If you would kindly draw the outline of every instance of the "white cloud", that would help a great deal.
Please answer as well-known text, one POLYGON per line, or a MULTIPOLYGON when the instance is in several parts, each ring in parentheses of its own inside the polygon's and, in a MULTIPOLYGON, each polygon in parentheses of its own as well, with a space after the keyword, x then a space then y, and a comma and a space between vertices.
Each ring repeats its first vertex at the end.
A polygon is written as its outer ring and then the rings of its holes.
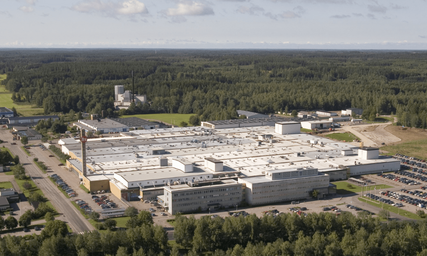
POLYGON ((215 14, 212 8, 204 4, 195 2, 186 2, 184 3, 178 3, 178 6, 175 8, 169 8, 166 13, 169 16, 197 16, 207 15, 211 15, 215 14))
POLYGON ((335 18, 340 19, 349 18, 352 16, 348 15, 335 15, 331 16, 331 18, 335 18))
POLYGON ((36 1, 37 0, 26 0, 27 4, 31 5, 35 5, 36 1))
POLYGON ((79 12, 88 13, 98 12, 108 16, 123 15, 145 14, 149 12, 148 11, 144 3, 140 2, 137 0, 130 0, 118 2, 110 2, 99 0, 87 0, 74 5, 71 9, 79 12))
POLYGON ((117 11, 118 13, 126 15, 131 14, 144 13, 148 13, 147 9, 144 4, 136 0, 130 0, 122 3, 122 8, 119 8, 117 11))
POLYGON ((379 5, 368 5, 368 9, 372 12, 382 13, 386 13, 387 9, 387 7, 379 5))
POLYGON ((24 12, 29 13, 34 11, 34 8, 31 6, 21 6, 19 9, 24 12))
POLYGON ((237 9, 237 13, 238 12, 242 14, 248 14, 255 15, 260 12, 262 12, 265 10, 262 8, 258 6, 254 5, 250 7, 245 6, 241 6, 237 9))
POLYGON ((283 12, 282 14, 279 14, 279 16, 286 19, 298 18, 302 17, 300 15, 294 12, 290 11, 285 11, 287 12, 283 12))

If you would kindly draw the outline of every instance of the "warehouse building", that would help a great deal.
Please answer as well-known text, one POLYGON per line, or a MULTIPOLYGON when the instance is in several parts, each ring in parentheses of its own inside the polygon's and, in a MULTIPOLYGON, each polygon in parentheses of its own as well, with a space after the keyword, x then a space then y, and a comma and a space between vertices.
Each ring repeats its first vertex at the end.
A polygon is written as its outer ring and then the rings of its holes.
POLYGON ((30 126, 35 125, 41 120, 47 121, 50 119, 53 121, 59 120, 59 117, 55 115, 52 116, 38 116, 20 117, 14 117, 8 118, 9 122, 8 121, 9 125, 28 125, 30 126))
POLYGON ((0 118, 5 118, 14 117, 14 113, 11 109, 4 107, 0 107, 0 118))
MULTIPOLYGON (((245 195, 241 199, 250 204, 261 204, 262 199, 266 202, 306 199, 314 189, 318 190, 321 197, 331 192, 329 181, 344 179, 350 176, 386 171, 396 171, 400 169, 400 161, 390 158, 379 156, 377 148, 359 148, 353 145, 299 132, 300 124, 296 122, 286 122, 282 120, 276 124, 261 126, 260 125, 227 128, 183 127, 131 131, 118 134, 114 137, 98 139, 89 139, 86 145, 86 156, 88 175, 83 177, 82 172, 81 145, 74 140, 61 140, 63 152, 72 156, 66 165, 79 176, 82 182, 90 191, 109 190, 121 200, 146 200, 161 199, 170 212, 182 212, 197 208, 205 209, 212 206, 211 201, 193 205, 172 205, 174 189, 183 193, 193 193, 202 187, 195 184, 234 186, 224 180, 233 180, 239 183, 245 195), (263 196, 256 194, 257 191, 263 192, 263 196), (219 180, 226 183, 215 183, 219 180)), ((217 207, 228 207, 225 203, 229 195, 221 194, 222 200, 217 207)), ((228 199, 234 203, 235 198, 228 199)))
POLYGON ((244 186, 241 184, 233 180, 218 180, 220 179, 193 184, 173 185, 164 187, 164 194, 157 197, 160 204, 171 214, 191 212, 212 210, 235 207, 242 203, 244 186))
POLYGON ((325 196, 330 192, 328 190, 330 181, 328 175, 318 172, 318 170, 314 168, 289 168, 291 169, 275 170, 266 171, 264 176, 251 177, 245 178, 239 178, 239 183, 246 184, 246 202, 252 205, 268 204, 295 200, 306 199, 310 198, 312 190, 318 190, 320 199, 325 196))
POLYGON ((112 120, 127 126, 130 128, 135 129, 145 129, 147 130, 152 129, 156 129, 162 127, 162 124, 155 122, 148 121, 140 118, 134 117, 131 117, 127 118, 109 118, 112 120))
POLYGON ((244 116, 248 119, 257 118, 268 118, 268 115, 258 113, 249 111, 241 110, 237 110, 237 113, 239 117, 244 116))
POLYGON ((333 122, 332 121, 318 120, 316 121, 305 121, 301 122, 301 127, 305 129, 313 130, 318 129, 329 129, 332 125, 333 122))
POLYGON ((338 116, 338 114, 333 112, 323 111, 316 111, 316 114, 319 116, 323 117, 327 117, 338 116))
POLYGON ((78 120, 78 122, 77 123, 73 123, 73 126, 77 126, 79 129, 83 129, 87 132, 91 131, 95 133, 98 132, 105 134, 108 133, 114 133, 125 132, 129 131, 129 127, 128 126, 115 121, 111 119, 105 118, 106 119, 84 120, 78 120))
POLYGON ((357 115, 361 116, 363 113, 363 109, 357 108, 349 108, 345 110, 343 110, 341 111, 341 115, 345 115, 350 116, 357 115))

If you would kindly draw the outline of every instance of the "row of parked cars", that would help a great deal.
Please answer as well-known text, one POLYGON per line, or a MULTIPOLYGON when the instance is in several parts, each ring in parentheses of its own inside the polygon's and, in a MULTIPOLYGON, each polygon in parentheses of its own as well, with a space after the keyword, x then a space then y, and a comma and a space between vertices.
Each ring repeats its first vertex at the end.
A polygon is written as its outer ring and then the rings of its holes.
POLYGON ((108 199, 109 198, 105 195, 98 196, 96 195, 92 195, 92 200, 99 205, 103 209, 117 208, 117 204, 108 199))
POLYGON ((374 200, 378 201, 391 205, 395 204, 395 202, 389 199, 385 198, 383 198, 374 194, 368 193, 363 196, 368 197, 374 200))
MULTIPOLYGON (((390 180, 391 180, 407 184, 408 185, 415 185, 420 184, 420 183, 414 180, 409 179, 397 176, 398 175, 388 174, 378 174, 376 175, 390 180)), ((397 172, 395 173, 403 175, 402 172, 397 172)))
POLYGON ((77 199, 76 198, 75 203, 88 214, 90 214, 92 212, 92 208, 88 205, 88 203, 83 200, 77 199))
MULTIPOLYGON (((401 159, 401 162, 406 163, 413 165, 417 165, 419 168, 418 163, 422 163, 427 162, 423 159, 419 159, 415 157, 412 157, 401 154, 394 154, 396 155, 392 157, 396 158, 401 159)), ((425 168, 427 167, 422 167, 425 168)))
MULTIPOLYGON (((427 201, 425 200, 414 198, 411 197, 407 195, 402 195, 398 194, 400 195, 399 200, 418 207, 426 209, 427 203, 427 201)), ((423 192, 415 190, 416 191, 409 191, 405 189, 402 189, 401 191, 408 194, 415 195, 424 199, 425 199, 424 194, 423 192)))
POLYGON ((77 193, 72 189, 61 179, 59 175, 55 174, 52 174, 50 177, 54 180, 58 187, 59 187, 63 190, 69 195, 67 196, 73 197, 77 196, 77 193))

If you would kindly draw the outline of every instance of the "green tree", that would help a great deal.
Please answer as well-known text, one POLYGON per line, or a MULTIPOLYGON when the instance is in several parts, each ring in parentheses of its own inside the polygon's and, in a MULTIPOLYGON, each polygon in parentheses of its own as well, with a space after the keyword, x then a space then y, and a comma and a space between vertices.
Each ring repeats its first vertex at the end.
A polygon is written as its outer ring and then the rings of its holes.
POLYGON ((125 212, 125 216, 132 217, 136 216, 138 214, 138 210, 134 207, 129 207, 127 208, 126 208, 125 212))
POLYGON ((180 122, 179 126, 182 127, 187 127, 188 125, 188 123, 184 121, 180 122))
POLYGON ((19 218, 19 225, 24 227, 27 228, 31 223, 32 218, 31 216, 31 212, 30 210, 26 212, 19 218))
POLYGON ((389 219, 390 217, 390 212, 384 209, 382 210, 378 213, 378 216, 385 219, 389 219))
POLYGON ((21 139, 21 143, 25 145, 28 144, 28 137, 26 136, 22 136, 21 139))
POLYGON ((26 190, 30 190, 32 187, 32 185, 28 182, 27 181, 22 184, 22 185, 26 190))
POLYGON ((0 231, 4 229, 5 225, 5 221, 1 215, 0 217, 0 231))
POLYGON ((13 160, 13 161, 15 164, 19 164, 20 160, 18 155, 16 155, 13 160))
POLYGON ((100 214, 98 212, 92 211, 90 215, 90 218, 95 221, 98 221, 100 217, 100 214))
POLYGON ((29 197, 28 196, 28 200, 30 203, 35 202, 45 202, 48 200, 45 197, 38 193, 31 193, 29 197))
POLYGON ((18 221, 12 216, 8 216, 10 217, 6 218, 5 223, 6 228, 9 230, 16 228, 18 225, 18 221))
POLYGON ((311 196, 315 199, 318 199, 319 193, 319 191, 318 190, 314 190, 311 192, 311 196))
POLYGON ((44 217, 45 221, 47 222, 55 220, 54 215, 52 212, 47 212, 44 217))
POLYGON ((292 118, 293 117, 297 117, 298 113, 297 110, 293 110, 291 113, 292 118))
POLYGON ((13 108, 11 109, 13 112, 15 117, 19 116, 18 115, 18 113, 15 107, 11 107, 13 108))
POLYGON ((108 219, 104 221, 104 224, 107 229, 111 230, 116 227, 117 224, 116 220, 110 219, 108 219))
POLYGON ((25 174, 25 169, 22 164, 18 164, 12 167, 11 168, 11 169, 13 173, 15 178, 21 180, 27 179, 26 172, 25 174))
POLYGON ((68 234, 68 229, 65 223, 65 222, 58 220, 48 221, 47 223, 41 234, 42 237, 45 238, 59 235, 63 237, 67 234, 68 234))

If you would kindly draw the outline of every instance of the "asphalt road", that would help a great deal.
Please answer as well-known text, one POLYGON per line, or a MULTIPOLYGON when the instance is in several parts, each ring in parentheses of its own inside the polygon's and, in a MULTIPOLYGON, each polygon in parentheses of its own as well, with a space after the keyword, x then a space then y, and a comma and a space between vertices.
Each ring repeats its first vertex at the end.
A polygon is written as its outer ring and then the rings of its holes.
POLYGON ((59 213, 63 215, 70 227, 75 232, 82 232, 92 230, 96 230, 81 214, 71 203, 70 199, 66 198, 52 182, 48 178, 47 174, 42 173, 41 171, 32 161, 34 157, 38 157, 40 161, 44 161, 45 157, 33 154, 29 157, 21 148, 22 144, 18 141, 13 141, 11 133, 7 130, 2 129, 0 132, 0 138, 5 141, 8 141, 6 145, 14 155, 18 155, 20 159, 20 163, 24 165, 27 174, 33 179, 36 184, 43 192, 59 213), (11 142, 16 142, 16 145, 11 145, 11 142))

